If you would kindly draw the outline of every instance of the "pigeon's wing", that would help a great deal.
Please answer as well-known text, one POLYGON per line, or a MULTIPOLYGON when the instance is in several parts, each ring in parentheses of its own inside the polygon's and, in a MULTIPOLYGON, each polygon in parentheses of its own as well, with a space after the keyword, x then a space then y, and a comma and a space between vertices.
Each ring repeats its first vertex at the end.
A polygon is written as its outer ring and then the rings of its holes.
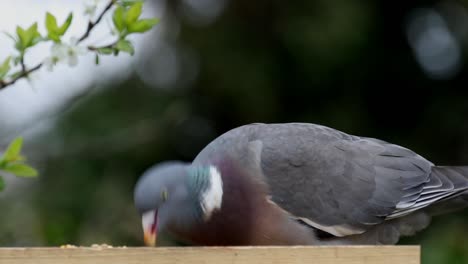
POLYGON ((293 123, 293 124, 254 125, 244 128, 244 134, 248 134, 249 142, 254 142, 259 155, 258 162, 269 186, 272 201, 293 216, 307 224, 337 236, 343 236, 362 233, 392 216, 400 205, 410 203, 420 196, 424 186, 429 182, 433 164, 408 149, 375 139, 352 136, 330 128, 318 125, 293 123))

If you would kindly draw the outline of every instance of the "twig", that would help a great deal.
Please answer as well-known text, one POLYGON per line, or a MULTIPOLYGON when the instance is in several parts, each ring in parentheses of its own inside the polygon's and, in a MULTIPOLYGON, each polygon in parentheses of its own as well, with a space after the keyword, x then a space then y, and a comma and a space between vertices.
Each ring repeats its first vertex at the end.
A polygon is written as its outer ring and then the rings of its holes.
POLYGON ((115 4, 115 0, 111 0, 103 11, 100 15, 95 22, 89 21, 87 30, 86 31, 79 39, 77 43, 79 43, 86 39, 90 34, 93 29, 102 19, 107 11, 115 4))
POLYGON ((30 74, 40 69, 43 65, 41 62, 34 67, 25 71, 24 70, 17 76, 9 81, 5 81, 1 80, 0 83, 0 90, 3 89, 8 86, 12 85, 18 81, 20 79, 26 77, 30 74))
POLYGON ((114 43, 104 46, 97 47, 95 46, 89 46, 86 48, 90 51, 94 51, 92 52, 99 51, 100 49, 113 48, 117 45, 118 41, 115 41, 114 43))
POLYGON ((24 60, 24 52, 21 56, 20 62, 21 66, 22 72, 26 72, 26 68, 24 60))
MULTIPOLYGON (((24 58, 21 58, 20 62, 21 66, 21 73, 8 81, 0 79, 0 90, 1 90, 15 83, 19 80, 40 69, 43 65, 43 63, 40 63, 33 67, 33 68, 28 69, 27 70, 24 62, 24 58)), ((86 31, 79 39, 77 43, 79 43, 83 41, 88 38, 90 34, 97 24, 102 20, 104 16, 111 8, 116 2, 116 0, 110 0, 105 9, 101 12, 99 16, 95 22, 89 21, 88 26, 86 31)), ((90 47, 89 50, 96 50, 94 47, 90 47)), ((114 45, 116 44, 111 44, 114 45)))

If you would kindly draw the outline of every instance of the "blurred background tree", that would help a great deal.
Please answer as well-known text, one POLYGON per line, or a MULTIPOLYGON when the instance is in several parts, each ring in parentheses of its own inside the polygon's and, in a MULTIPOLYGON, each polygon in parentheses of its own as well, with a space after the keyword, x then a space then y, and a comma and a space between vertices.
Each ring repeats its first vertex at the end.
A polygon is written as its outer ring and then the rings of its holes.
MULTIPOLYGON (((106 243, 116 245, 142 245, 140 220, 133 206, 133 186, 140 174, 152 164, 165 160, 178 159, 190 161, 208 142, 229 129, 252 122, 307 122, 323 124, 353 134, 378 138, 407 147, 440 165, 468 165, 468 99, 466 58, 468 25, 467 2, 461 0, 396 2, 353 0, 301 0, 290 2, 271 0, 179 0, 175 1, 151 0, 152 11, 162 20, 157 32, 141 44, 140 50, 124 78, 118 74, 99 77, 95 82, 84 82, 88 87, 67 97, 52 111, 47 111, 25 125, 0 129, 0 138, 10 138, 12 131, 20 131, 28 137, 28 154, 32 163, 40 169, 41 177, 28 183, 12 182, 14 189, 1 195, 0 244, 6 246, 26 246, 106 243)), ((423 263, 468 263, 468 209, 459 213, 435 218, 430 228, 413 238, 405 239, 400 243, 423 244, 423 263)), ((15 100, 14 95, 0 94, 10 100, 15 100)))

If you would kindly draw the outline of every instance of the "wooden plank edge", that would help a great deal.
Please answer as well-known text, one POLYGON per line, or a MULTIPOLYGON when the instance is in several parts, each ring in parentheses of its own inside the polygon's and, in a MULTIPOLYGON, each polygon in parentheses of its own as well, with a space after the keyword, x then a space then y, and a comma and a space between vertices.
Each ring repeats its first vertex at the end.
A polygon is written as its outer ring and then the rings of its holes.
POLYGON ((392 264, 397 263, 420 264, 420 246, 291 246, 287 247, 275 246, 269 247, 160 247, 156 248, 138 247, 119 248, 91 247, 63 248, 0 248, 0 263, 11 264, 46 264, 82 264, 86 263, 101 264, 107 263, 120 264, 142 264, 147 263, 170 264, 194 263, 245 264, 250 263, 261 264, 265 263, 330 264, 392 264))

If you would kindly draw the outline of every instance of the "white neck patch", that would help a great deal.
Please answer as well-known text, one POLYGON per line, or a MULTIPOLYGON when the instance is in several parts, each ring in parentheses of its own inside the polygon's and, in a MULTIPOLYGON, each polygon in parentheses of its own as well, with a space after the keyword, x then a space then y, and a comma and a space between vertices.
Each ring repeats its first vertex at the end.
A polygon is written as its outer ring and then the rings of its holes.
POLYGON ((221 175, 217 168, 213 166, 209 166, 209 185, 207 189, 201 194, 201 205, 204 215, 204 220, 207 221, 211 216, 213 212, 220 209, 222 204, 223 190, 223 184, 222 180, 221 175))

